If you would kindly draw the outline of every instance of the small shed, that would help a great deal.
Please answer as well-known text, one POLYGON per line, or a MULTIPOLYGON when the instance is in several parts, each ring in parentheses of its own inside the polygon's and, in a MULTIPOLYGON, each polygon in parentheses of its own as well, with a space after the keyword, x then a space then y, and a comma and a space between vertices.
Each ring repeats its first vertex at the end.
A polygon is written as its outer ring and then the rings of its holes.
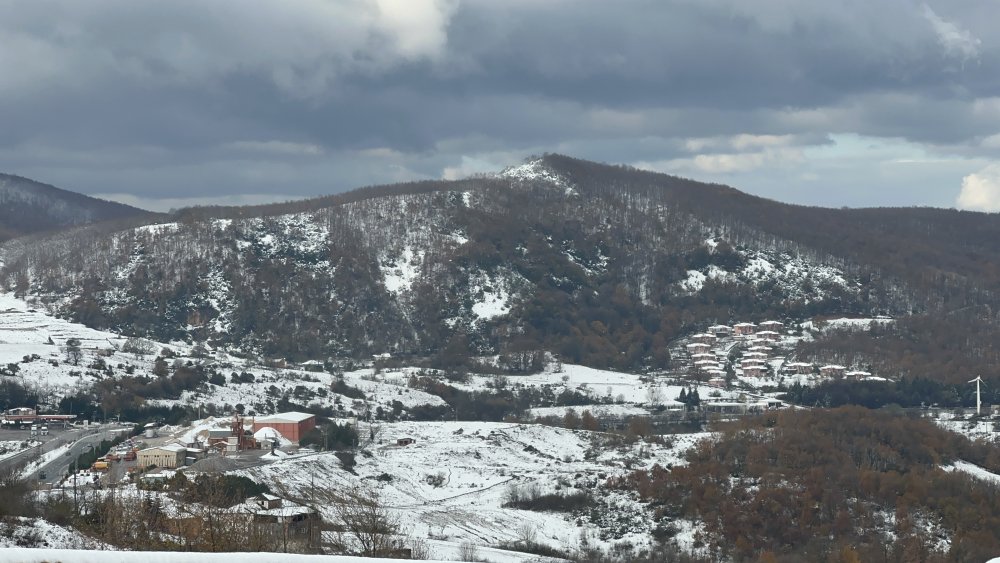
POLYGON ((405 438, 401 438, 397 439, 397 446, 406 446, 411 445, 415 443, 415 439, 411 437, 403 437, 405 438))

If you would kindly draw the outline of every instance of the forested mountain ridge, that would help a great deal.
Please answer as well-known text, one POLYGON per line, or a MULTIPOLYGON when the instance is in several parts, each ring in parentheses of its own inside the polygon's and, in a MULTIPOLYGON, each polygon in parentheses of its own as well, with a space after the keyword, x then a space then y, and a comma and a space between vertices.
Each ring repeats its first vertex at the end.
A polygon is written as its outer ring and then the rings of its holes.
MULTIPOLYGON (((313 200, 252 208, 207 208, 182 211, 169 223, 109 232, 100 226, 28 243, 13 241, 4 246, 3 283, 87 324, 165 339, 203 340, 251 353, 292 358, 363 357, 382 353, 425 357, 441 367, 459 367, 475 355, 499 355, 502 367, 512 371, 530 369, 525 360, 546 349, 571 362, 630 369, 662 368, 669 364, 668 343, 677 336, 713 323, 771 318, 801 319, 819 315, 915 315, 937 319, 933 330, 954 336, 954 325, 981 324, 987 331, 969 338, 987 339, 996 326, 1000 220, 991 215, 931 209, 837 210, 786 205, 744 194, 731 188, 549 154, 494 175, 449 182, 426 182, 380 187, 313 200)), ((992 357, 986 346, 981 361, 992 357)))
POLYGON ((57 230, 63 228, 103 221, 133 218, 152 217, 156 214, 122 204, 103 200, 64 190, 15 175, 0 174, 0 241, 28 234, 57 230))

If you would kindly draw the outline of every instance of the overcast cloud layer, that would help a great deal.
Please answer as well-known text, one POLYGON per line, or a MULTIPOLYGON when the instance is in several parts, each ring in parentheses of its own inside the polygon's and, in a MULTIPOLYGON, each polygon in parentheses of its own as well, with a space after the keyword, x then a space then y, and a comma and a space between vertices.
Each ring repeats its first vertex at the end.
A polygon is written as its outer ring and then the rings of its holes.
POLYGON ((332 193, 365 185, 423 178, 452 178, 494 170, 546 151, 726 183, 749 192, 789 202, 837 206, 930 205, 1000 212, 1000 37, 992 30, 1000 19, 998 0, 914 2, 905 0, 623 0, 329 0, 137 2, 133 0, 0 0, 0 169, 74 190, 161 210, 194 203, 254 203, 332 193))

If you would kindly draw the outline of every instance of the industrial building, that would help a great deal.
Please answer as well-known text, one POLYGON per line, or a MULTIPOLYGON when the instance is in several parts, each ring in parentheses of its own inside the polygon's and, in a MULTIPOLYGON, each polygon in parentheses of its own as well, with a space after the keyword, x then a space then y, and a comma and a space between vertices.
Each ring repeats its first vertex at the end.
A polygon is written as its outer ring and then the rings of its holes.
POLYGON ((187 455, 187 448, 180 445, 170 445, 166 446, 153 447, 141 450, 137 454, 139 467, 144 468, 152 466, 168 469, 176 469, 185 465, 185 459, 187 455))
POLYGON ((288 412, 255 418, 253 422, 253 431, 255 435, 261 428, 271 428, 278 431, 285 438, 294 442, 299 442, 304 435, 316 427, 316 420, 315 415, 298 412, 288 412))

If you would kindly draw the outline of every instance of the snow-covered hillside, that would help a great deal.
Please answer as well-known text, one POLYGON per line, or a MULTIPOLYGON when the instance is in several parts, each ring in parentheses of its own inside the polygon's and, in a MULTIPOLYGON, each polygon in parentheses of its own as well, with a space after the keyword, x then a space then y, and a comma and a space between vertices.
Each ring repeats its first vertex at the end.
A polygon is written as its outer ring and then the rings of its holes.
MULTIPOLYGON (((316 454, 290 458, 240 472, 295 499, 322 499, 339 491, 375 487, 384 503, 398 513, 408 534, 431 539, 434 555, 449 558, 461 543, 470 542, 484 547, 516 542, 527 533, 545 545, 569 553, 586 546, 610 548, 618 542, 640 547, 648 545, 650 522, 643 506, 625 494, 606 488, 607 480, 626 475, 632 469, 682 464, 682 452, 710 434, 683 434, 661 443, 631 442, 615 435, 522 424, 458 422, 377 424, 377 439, 362 450, 353 473, 344 470, 333 454, 316 454), (585 492, 593 495, 591 507, 576 513, 537 512, 503 507, 512 496, 531 494, 567 494, 585 492), (398 439, 414 439, 413 445, 397 446, 398 439)), ((328 518, 336 518, 330 506, 328 518)))
POLYGON ((1 282, 51 308, 56 314, 96 326, 165 341, 202 341, 243 353, 297 360, 360 359, 378 355, 496 355, 531 344, 560 355, 567 362, 624 369, 665 368, 669 360, 657 349, 680 328, 679 315, 734 315, 714 304, 735 295, 779 316, 873 308, 853 266, 797 244, 743 227, 716 224, 674 201, 671 190, 612 183, 606 185, 573 175, 564 162, 542 156, 494 175, 458 181, 371 190, 354 197, 275 207, 271 214, 230 210, 204 216, 194 211, 177 220, 91 236, 87 231, 3 247, 1 282))

